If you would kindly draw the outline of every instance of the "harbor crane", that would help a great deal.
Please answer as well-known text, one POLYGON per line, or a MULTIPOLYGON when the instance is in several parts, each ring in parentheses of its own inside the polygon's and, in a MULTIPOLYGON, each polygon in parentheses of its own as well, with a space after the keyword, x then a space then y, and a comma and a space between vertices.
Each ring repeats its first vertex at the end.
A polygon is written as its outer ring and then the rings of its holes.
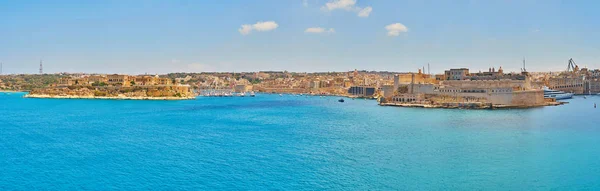
POLYGON ((576 64, 572 58, 571 57, 568 61, 567 73, 568 72, 577 72, 577 71, 579 68, 577 64, 576 64))

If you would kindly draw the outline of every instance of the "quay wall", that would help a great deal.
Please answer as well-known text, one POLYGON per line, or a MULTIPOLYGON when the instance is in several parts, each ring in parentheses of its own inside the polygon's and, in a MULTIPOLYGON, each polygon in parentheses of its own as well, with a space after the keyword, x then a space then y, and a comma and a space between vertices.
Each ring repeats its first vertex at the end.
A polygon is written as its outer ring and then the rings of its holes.
POLYGON ((255 86, 254 90, 257 91, 271 93, 271 92, 282 93, 306 93, 310 92, 310 91, 304 88, 256 88, 255 86))
POLYGON ((527 90, 525 91, 521 91, 513 92, 511 103, 511 105, 530 106, 543 105, 545 102, 543 90, 527 90))
POLYGON ((413 96, 420 94, 402 94, 389 98, 390 101, 395 102, 402 102, 406 100, 413 101, 432 101, 436 103, 460 102, 464 103, 473 102, 490 103, 495 105, 518 106, 530 106, 543 105, 545 101, 542 90, 526 90, 524 91, 517 91, 495 92, 494 93, 488 92, 436 92, 432 94, 425 94, 426 96, 421 98, 413 96))
POLYGON ((523 91, 504 92, 490 93, 455 93, 449 96, 461 97, 464 101, 464 98, 478 98, 483 99, 490 103, 497 105, 529 106, 540 105, 545 104, 544 99, 543 90, 525 90, 523 91))

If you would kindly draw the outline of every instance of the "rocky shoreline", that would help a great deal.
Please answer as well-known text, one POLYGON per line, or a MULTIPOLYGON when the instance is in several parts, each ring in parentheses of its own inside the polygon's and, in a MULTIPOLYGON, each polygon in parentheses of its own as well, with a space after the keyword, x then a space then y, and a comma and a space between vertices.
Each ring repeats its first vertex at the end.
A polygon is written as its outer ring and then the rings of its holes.
POLYGON ((115 100, 189 100, 196 99, 196 97, 136 97, 118 96, 114 97, 104 96, 81 96, 59 95, 52 95, 28 94, 23 97, 26 98, 32 98, 53 99, 94 99, 115 100))
POLYGON ((0 90, 0 93, 17 93, 28 92, 26 91, 22 91, 8 90, 0 90))

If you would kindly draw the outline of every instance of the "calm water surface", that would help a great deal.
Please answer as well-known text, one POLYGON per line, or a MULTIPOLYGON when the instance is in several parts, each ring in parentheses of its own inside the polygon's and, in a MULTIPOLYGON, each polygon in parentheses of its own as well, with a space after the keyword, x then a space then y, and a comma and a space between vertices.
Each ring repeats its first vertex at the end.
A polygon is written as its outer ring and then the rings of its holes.
POLYGON ((577 97, 564 106, 516 110, 463 110, 378 107, 374 101, 346 99, 346 103, 338 103, 336 98, 303 97, 264 95, 252 98, 200 98, 188 101, 63 100, 47 99, 24 99, 21 94, 0 95, 0 190, 111 190, 257 190, 274 189, 297 190, 486 190, 600 190, 600 108, 594 110, 593 103, 600 103, 600 97, 577 97))

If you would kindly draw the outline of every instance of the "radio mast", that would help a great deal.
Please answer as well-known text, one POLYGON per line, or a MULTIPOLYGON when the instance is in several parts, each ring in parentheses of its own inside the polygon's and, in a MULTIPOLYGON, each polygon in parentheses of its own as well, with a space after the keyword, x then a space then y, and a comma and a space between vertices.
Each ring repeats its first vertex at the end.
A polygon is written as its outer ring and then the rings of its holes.
POLYGON ((42 60, 40 60, 39 70, 39 74, 43 74, 43 69, 42 60))

